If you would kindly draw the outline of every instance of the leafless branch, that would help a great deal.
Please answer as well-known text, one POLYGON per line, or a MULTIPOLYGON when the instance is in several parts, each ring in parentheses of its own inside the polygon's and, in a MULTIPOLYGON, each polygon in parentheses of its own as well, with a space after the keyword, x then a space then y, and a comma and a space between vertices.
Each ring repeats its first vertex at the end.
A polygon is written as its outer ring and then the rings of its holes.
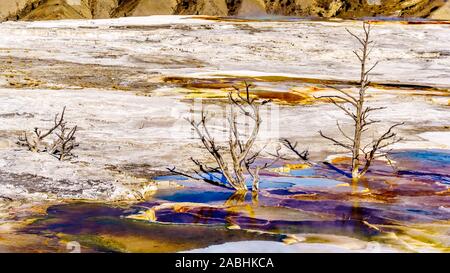
POLYGON ((37 152, 47 152, 54 156, 60 160, 64 160, 73 156, 71 152, 77 145, 75 142, 75 134, 77 130, 77 126, 70 128, 67 127, 67 122, 64 120, 66 107, 64 105, 62 112, 59 114, 55 114, 53 126, 44 133, 37 127, 33 129, 33 134, 29 135, 25 131, 22 137, 19 137, 18 144, 22 146, 26 146, 30 151, 37 152), (51 142, 45 140, 51 136, 55 136, 51 142))
POLYGON ((300 151, 297 149, 298 143, 298 142, 293 143, 287 139, 282 139, 282 142, 284 146, 296 154, 298 157, 304 161, 308 162, 309 160, 309 151, 307 150, 300 151))
POLYGON ((335 144, 333 145, 339 146, 345 148, 349 150, 352 150, 353 149, 352 146, 351 146, 333 138, 325 135, 321 132, 323 131, 319 131, 319 133, 322 137, 331 141, 335 144))
POLYGON ((353 135, 351 136, 345 132, 338 122, 336 123, 339 131, 352 144, 347 144, 334 138, 324 135, 320 130, 319 132, 322 137, 334 143, 334 145, 339 146, 351 151, 352 155, 352 179, 358 179, 366 173, 370 167, 373 160, 379 156, 384 156, 383 149, 401 140, 401 138, 396 138, 396 134, 392 130, 404 123, 397 123, 391 126, 387 131, 374 141, 362 147, 363 133, 367 131, 369 126, 382 122, 378 120, 369 119, 369 112, 385 109, 385 107, 364 107, 366 92, 370 84, 369 75, 378 64, 378 61, 368 68, 368 62, 369 56, 373 48, 373 43, 370 39, 371 25, 365 21, 363 24, 363 33, 362 38, 346 29, 349 34, 356 39, 361 46, 360 50, 354 50, 353 52, 359 60, 360 64, 359 96, 355 97, 343 90, 338 88, 332 88, 344 95, 337 95, 323 96, 320 98, 327 98, 347 115, 353 119, 354 123, 353 135), (337 100, 343 101, 352 105, 354 109, 348 109, 343 105, 339 104, 337 100), (366 160, 361 170, 360 168, 361 164, 361 160, 366 160), (371 145, 371 148, 368 152, 367 150, 371 145))
POLYGON ((73 157, 72 150, 78 145, 75 141, 75 134, 77 131, 77 126, 70 128, 66 126, 66 122, 62 122, 59 127, 59 132, 55 133, 57 138, 53 143, 49 152, 54 156, 61 161, 73 157))
POLYGON ((244 170, 253 178, 253 190, 258 190, 259 184, 259 171, 265 166, 258 166, 253 169, 252 165, 260 154, 262 150, 251 154, 252 149, 259 132, 260 126, 262 122, 260 115, 260 106, 269 102, 268 100, 260 101, 256 98, 251 96, 250 91, 251 84, 244 82, 245 89, 243 92, 238 86, 233 86, 234 91, 229 92, 228 97, 228 102, 231 108, 227 114, 227 119, 229 127, 228 138, 228 146, 222 150, 220 148, 208 130, 207 120, 207 116, 202 110, 200 122, 197 122, 193 119, 187 119, 201 141, 204 147, 214 159, 217 165, 215 168, 209 168, 197 161, 193 160, 197 168, 194 172, 197 176, 191 175, 178 171, 174 168, 168 170, 174 173, 193 179, 202 180, 208 183, 223 187, 232 188, 238 191, 248 191, 244 170), (249 136, 244 136, 240 131, 237 120, 239 115, 243 115, 249 117, 253 122, 253 127, 249 136), (231 159, 231 161, 224 160, 227 158, 226 153, 231 159), (212 174, 220 174, 220 178, 212 174))
POLYGON ((61 114, 56 114, 54 118, 54 125, 44 133, 37 127, 34 128, 32 136, 28 136, 27 132, 24 132, 23 136, 19 138, 18 144, 22 146, 27 146, 30 151, 37 152, 41 152, 46 151, 47 146, 43 143, 45 138, 52 134, 64 121, 64 116, 66 107, 64 106, 61 114))

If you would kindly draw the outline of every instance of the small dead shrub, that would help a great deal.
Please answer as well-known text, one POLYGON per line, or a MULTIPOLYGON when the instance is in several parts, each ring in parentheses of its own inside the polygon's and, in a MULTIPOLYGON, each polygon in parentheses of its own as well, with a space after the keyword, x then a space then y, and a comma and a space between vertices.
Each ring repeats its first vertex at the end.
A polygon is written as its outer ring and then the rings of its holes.
POLYGON ((65 105, 61 113, 55 115, 53 126, 49 129, 44 131, 36 127, 34 129, 32 133, 24 132, 20 138, 19 136, 18 144, 21 146, 26 147, 33 152, 46 152, 61 161, 70 159, 74 157, 72 150, 79 145, 75 142, 75 134, 77 131, 77 126, 71 127, 67 126, 67 122, 64 118, 66 106, 65 105))

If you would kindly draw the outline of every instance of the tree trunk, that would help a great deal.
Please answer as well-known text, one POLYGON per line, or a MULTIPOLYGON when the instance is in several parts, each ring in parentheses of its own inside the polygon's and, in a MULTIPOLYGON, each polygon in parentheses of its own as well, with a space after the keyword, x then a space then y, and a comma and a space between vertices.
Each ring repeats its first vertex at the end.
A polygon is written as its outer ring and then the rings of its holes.
POLYGON ((361 144, 362 124, 362 115, 363 103, 364 97, 362 97, 360 92, 360 99, 358 102, 356 118, 355 125, 354 140, 353 138, 354 143, 352 151, 352 178, 355 179, 359 179, 360 153, 361 144))
POLYGON ((366 62, 368 55, 368 49, 369 39, 368 32, 366 32, 366 36, 364 42, 361 44, 363 45, 362 50, 361 64, 360 77, 360 81, 359 100, 357 101, 356 108, 355 130, 354 134, 352 154, 352 179, 357 181, 360 177, 360 173, 359 169, 360 163, 361 139, 363 123, 364 118, 363 115, 364 104, 365 92, 367 83, 367 79, 366 62))

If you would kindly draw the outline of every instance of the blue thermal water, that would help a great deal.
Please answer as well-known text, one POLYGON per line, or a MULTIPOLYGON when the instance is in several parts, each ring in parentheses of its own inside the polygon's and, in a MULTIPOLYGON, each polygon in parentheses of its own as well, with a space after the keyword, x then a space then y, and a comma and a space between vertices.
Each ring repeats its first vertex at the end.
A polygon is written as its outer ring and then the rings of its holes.
POLYGON ((220 202, 225 201, 230 198, 233 193, 232 191, 212 191, 204 190, 196 188, 186 188, 174 191, 160 191, 156 193, 153 197, 157 199, 160 199, 173 202, 196 202, 201 203, 220 202))
POLYGON ((395 152, 391 153, 391 156, 395 159, 402 159, 421 162, 423 164, 435 164, 446 165, 450 167, 450 151, 446 150, 436 150, 411 150, 395 152))

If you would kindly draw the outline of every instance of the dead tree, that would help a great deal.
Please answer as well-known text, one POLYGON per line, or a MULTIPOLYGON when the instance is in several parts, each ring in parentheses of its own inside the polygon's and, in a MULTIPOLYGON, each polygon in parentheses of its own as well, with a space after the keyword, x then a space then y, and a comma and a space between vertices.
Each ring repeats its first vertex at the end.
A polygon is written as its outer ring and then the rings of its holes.
POLYGON ((67 127, 67 123, 64 118, 66 106, 65 106, 60 114, 56 114, 54 118, 54 125, 45 132, 35 127, 32 135, 31 136, 24 132, 23 136, 19 137, 18 144, 26 147, 33 152, 47 152, 62 161, 72 156, 71 152, 73 148, 77 146, 75 142, 75 134, 77 129, 77 125, 72 128, 67 127), (47 139, 53 137, 50 142, 47 139))
POLYGON ((172 172, 192 179, 201 180, 214 185, 233 189, 236 191, 243 192, 248 190, 245 173, 250 174, 252 181, 252 191, 258 191, 260 178, 259 175, 260 171, 273 165, 279 160, 279 149, 277 149, 277 156, 270 162, 258 166, 254 166, 263 149, 253 152, 251 152, 259 132, 262 121, 260 114, 260 106, 265 105, 269 100, 260 101, 256 98, 250 97, 250 90, 251 84, 245 83, 245 93, 241 91, 238 87, 233 87, 234 91, 229 92, 228 96, 229 110, 227 113, 228 129, 228 145, 223 146, 219 146, 211 135, 207 125, 208 117, 206 113, 202 111, 200 122, 193 119, 187 119, 201 141, 204 147, 215 160, 217 166, 211 167, 199 161, 192 158, 191 159, 197 168, 193 170, 193 175, 178 171, 174 168, 167 169, 172 172), (253 127, 249 136, 243 135, 238 125, 238 114, 251 118, 253 123, 253 127))
POLYGON ((330 141, 335 145, 343 148, 352 153, 352 159, 351 174, 353 179, 357 180, 365 175, 375 158, 385 157, 388 152, 383 149, 401 140, 393 130, 404 123, 397 123, 390 126, 387 131, 377 138, 368 142, 364 140, 364 133, 368 130, 370 126, 382 121, 376 120, 370 119, 370 114, 374 111, 385 109, 385 107, 375 107, 365 106, 366 92, 370 84, 369 76, 371 71, 378 65, 378 61, 369 67, 368 64, 369 56, 373 48, 373 41, 370 40, 371 25, 364 21, 363 26, 364 35, 359 37, 347 29, 348 33, 357 40, 362 47, 358 50, 353 51, 360 63, 359 95, 355 96, 340 88, 329 86, 339 93, 339 95, 322 96, 318 97, 327 99, 352 119, 354 126, 351 134, 345 132, 337 120, 336 124, 338 129, 344 140, 342 140, 325 135, 322 131, 318 131, 322 137, 330 141))
POLYGON ((72 150, 78 145, 75 142, 75 134, 77 130, 77 125, 71 128, 67 127, 66 122, 62 122, 59 127, 59 131, 54 134, 58 137, 54 141, 49 152, 60 161, 73 157, 72 150))
POLYGON ((18 145, 25 146, 31 151, 34 152, 46 152, 48 148, 48 144, 44 141, 47 137, 51 136, 54 131, 64 122, 64 116, 66 107, 65 106, 60 114, 56 114, 54 120, 54 125, 44 133, 40 129, 35 127, 32 135, 30 137, 25 131, 23 136, 19 137, 18 145))

